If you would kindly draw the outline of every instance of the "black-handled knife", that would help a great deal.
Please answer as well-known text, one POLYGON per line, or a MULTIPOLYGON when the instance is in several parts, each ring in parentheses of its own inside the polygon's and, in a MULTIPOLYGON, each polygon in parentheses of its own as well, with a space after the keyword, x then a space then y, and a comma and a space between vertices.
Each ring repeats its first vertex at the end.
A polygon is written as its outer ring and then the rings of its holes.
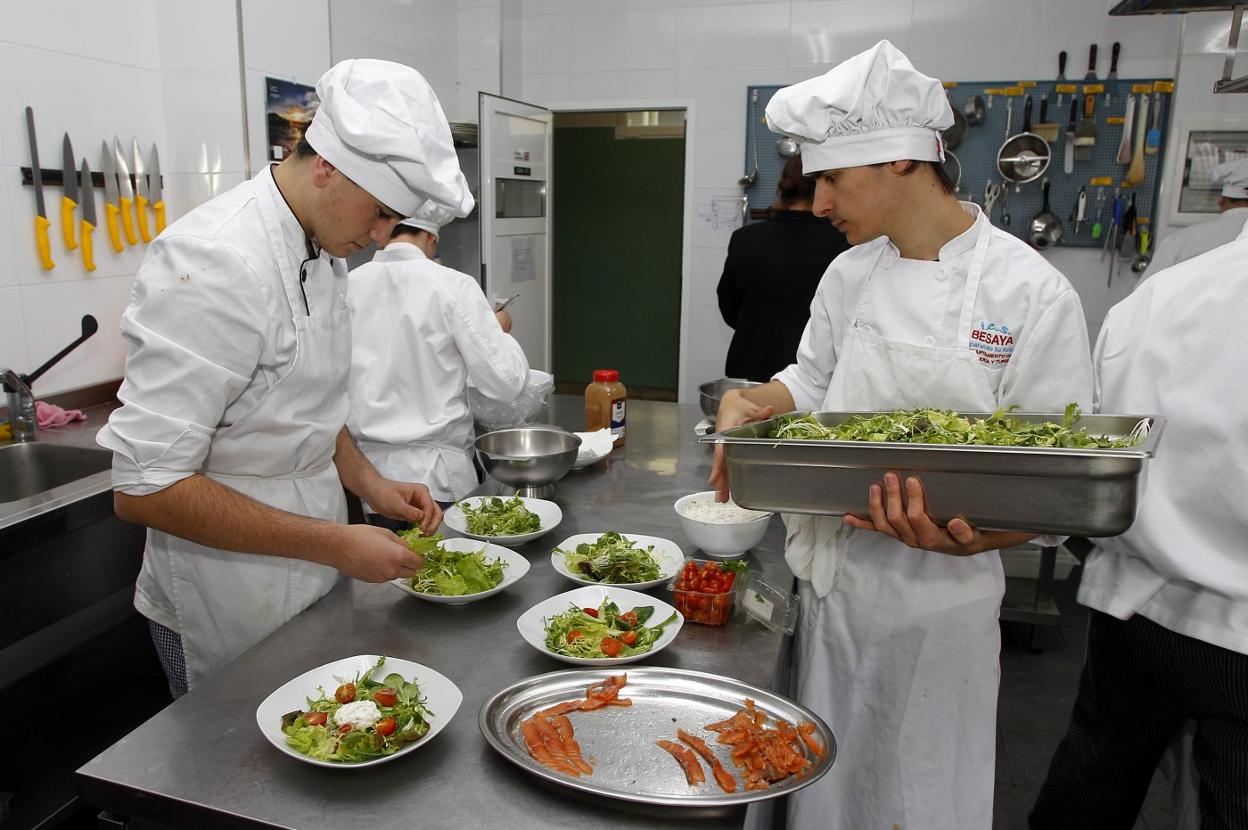
POLYGON ((1088 70, 1084 80, 1097 80, 1096 68, 1097 58, 1097 53, 1098 49, 1097 44, 1093 43, 1090 48, 1088 70))

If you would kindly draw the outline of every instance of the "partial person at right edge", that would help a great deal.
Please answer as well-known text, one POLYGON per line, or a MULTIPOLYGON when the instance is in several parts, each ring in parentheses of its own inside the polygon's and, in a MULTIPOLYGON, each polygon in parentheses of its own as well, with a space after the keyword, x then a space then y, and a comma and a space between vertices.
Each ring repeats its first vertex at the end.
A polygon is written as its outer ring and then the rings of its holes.
POLYGON ((1142 276, 1144 280, 1165 269, 1235 240, 1248 222, 1248 158, 1218 164, 1212 171, 1213 184, 1223 186, 1218 199, 1219 214, 1198 224, 1182 228, 1164 239, 1158 244, 1149 266, 1142 276))
MULTIPOLYGON (((348 428, 367 458, 383 476, 425 482, 436 501, 445 504, 464 498, 479 484, 473 462, 474 423, 468 396, 469 385, 491 400, 510 404, 525 390, 530 368, 520 344, 510 336, 511 318, 505 310, 494 311, 474 278, 434 262, 439 231, 454 215, 431 201, 395 227, 390 241, 370 262, 354 269, 349 275, 349 297, 354 311, 348 428)), ((365 501, 366 516, 371 523, 399 530, 410 524, 383 516, 365 501)))
POLYGON ((797 348, 810 314, 810 306, 819 283, 832 260, 851 246, 843 234, 826 219, 811 212, 816 178, 803 175, 801 156, 794 156, 785 163, 777 188, 778 194, 765 221, 741 227, 733 232, 717 292, 719 309, 726 324, 734 329, 725 364, 725 376, 765 382, 796 360, 797 348))

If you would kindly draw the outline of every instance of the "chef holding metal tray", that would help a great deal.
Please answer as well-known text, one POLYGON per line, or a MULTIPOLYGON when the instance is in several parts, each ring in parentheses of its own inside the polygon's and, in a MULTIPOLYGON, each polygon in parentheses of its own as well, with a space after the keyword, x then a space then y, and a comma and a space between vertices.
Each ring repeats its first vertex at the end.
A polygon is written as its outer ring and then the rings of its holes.
MULTIPOLYGON (((719 431, 793 410, 882 411, 931 407, 987 413, 1014 404, 1023 412, 1061 412, 1072 401, 1091 411, 1093 370, 1079 296, 1064 277, 1018 239, 993 227, 975 204, 958 202, 940 167, 944 154, 940 133, 954 122, 941 82, 921 74, 886 40, 824 74, 778 91, 767 107, 768 125, 800 144, 804 174, 817 176, 814 213, 829 217, 855 246, 834 260, 819 286, 795 362, 763 386, 726 393, 717 416, 719 431)), ((927 516, 923 481, 889 473, 870 485, 862 517, 787 514, 786 558, 799 579, 802 613, 797 642, 797 697, 828 721, 838 737, 838 760, 827 776, 789 799, 788 826, 840 828, 893 827, 990 828, 992 821, 1000 637, 997 619, 1005 585, 998 550, 1033 538, 1036 529, 984 530, 959 517, 942 524, 927 516)), ((726 498, 729 476, 720 444, 710 480, 726 498)))

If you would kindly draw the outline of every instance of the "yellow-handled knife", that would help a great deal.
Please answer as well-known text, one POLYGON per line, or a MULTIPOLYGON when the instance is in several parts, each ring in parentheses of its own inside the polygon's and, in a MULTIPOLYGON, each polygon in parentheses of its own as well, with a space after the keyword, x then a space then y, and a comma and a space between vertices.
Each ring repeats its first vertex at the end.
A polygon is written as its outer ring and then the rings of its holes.
POLYGON ((70 138, 66 132, 63 139, 63 195, 61 215, 63 232, 66 248, 71 251, 77 248, 74 224, 74 213, 79 201, 79 193, 77 181, 77 167, 70 138))
POLYGON ((147 212, 147 208, 150 202, 148 181, 145 171, 145 167, 137 137, 133 137, 132 142, 132 153, 136 188, 135 209, 139 233, 144 243, 150 243, 153 238, 150 229, 147 212))
POLYGON ((119 196, 116 170, 112 152, 109 148, 107 142, 102 142, 102 166, 104 181, 104 206, 110 241, 114 250, 119 253, 123 251, 123 247, 118 217, 119 211, 118 202, 119 196))
POLYGON ((87 272, 92 272, 96 268, 93 258, 93 233, 97 222, 92 175, 88 162, 84 157, 80 167, 82 220, 81 221, 81 244, 84 267, 87 272))
POLYGON ((158 150, 157 146, 153 143, 152 156, 152 163, 149 175, 149 184, 151 195, 152 206, 155 212, 157 234, 163 232, 166 224, 166 217, 158 150))
POLYGON ((32 108, 27 106, 26 113, 28 136, 31 154, 32 183, 36 200, 36 214, 35 223, 37 248, 42 266, 46 270, 52 270, 55 266, 50 254, 49 225, 44 198, 43 187, 32 108))
POLYGON ((135 245, 138 241, 135 231, 134 216, 131 208, 134 197, 134 192, 131 182, 130 173, 118 139, 114 137, 114 160, 117 166, 117 179, 120 187, 119 196, 119 211, 126 240, 129 245, 135 245))

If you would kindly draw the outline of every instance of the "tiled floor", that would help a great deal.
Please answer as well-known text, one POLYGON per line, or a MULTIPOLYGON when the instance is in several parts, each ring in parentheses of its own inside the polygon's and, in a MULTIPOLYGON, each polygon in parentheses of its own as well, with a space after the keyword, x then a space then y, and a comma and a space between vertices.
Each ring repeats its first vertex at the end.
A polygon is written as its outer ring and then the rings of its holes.
MULTIPOLYGON (((1055 594, 1062 613, 1060 628, 1039 628, 1034 643, 1044 651, 1037 655, 1028 650, 1028 627, 1011 623, 1003 626, 1002 673, 998 713, 998 737, 995 827, 999 830, 1026 830, 1026 816, 1040 788, 1054 750, 1065 733, 1076 694, 1083 658, 1088 610, 1074 601, 1081 569, 1075 568, 1066 581, 1058 584, 1055 594)), ((1175 830, 1165 780, 1156 775, 1134 830, 1175 830)))

